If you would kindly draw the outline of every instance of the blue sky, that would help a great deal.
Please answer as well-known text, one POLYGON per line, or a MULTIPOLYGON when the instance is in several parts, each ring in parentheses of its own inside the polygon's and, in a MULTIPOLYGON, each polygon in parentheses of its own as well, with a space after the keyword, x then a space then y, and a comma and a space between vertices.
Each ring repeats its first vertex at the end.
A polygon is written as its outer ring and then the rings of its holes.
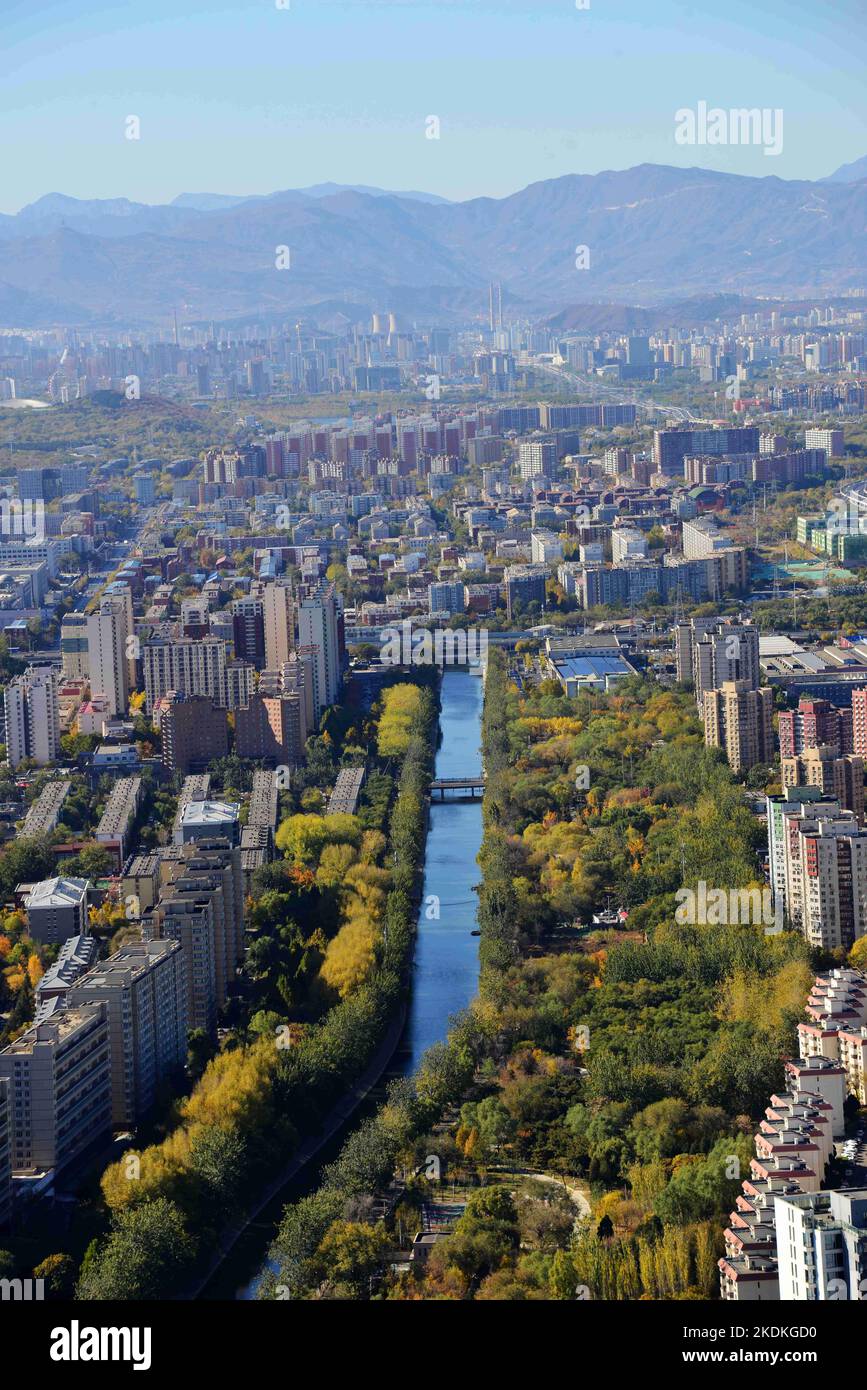
POLYGON ((708 166, 746 174, 815 179, 867 153, 867 19, 863 0, 594 0, 586 11, 567 0, 287 0, 174 0, 4 0, 0 93, 0 211, 11 212, 49 191, 161 203, 186 190, 249 194, 329 180, 428 190, 450 197, 501 196, 538 179, 650 162, 708 166), (720 107, 774 107, 784 111, 784 151, 775 159, 752 147, 682 147, 674 142, 674 111, 701 101, 720 107), (123 137, 128 115, 141 119, 141 139, 123 137), (425 139, 425 120, 439 116, 440 140, 425 139))

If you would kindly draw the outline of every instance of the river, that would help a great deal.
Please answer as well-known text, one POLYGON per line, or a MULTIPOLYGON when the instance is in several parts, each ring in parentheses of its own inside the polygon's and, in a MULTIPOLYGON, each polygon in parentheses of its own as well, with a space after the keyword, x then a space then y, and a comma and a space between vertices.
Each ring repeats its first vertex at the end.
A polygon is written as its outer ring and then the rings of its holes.
MULTIPOLYGON (((414 1071, 425 1049, 446 1036, 448 1018, 465 1007, 476 993, 478 977, 478 939, 470 935, 476 924, 477 896, 472 890, 481 875, 476 860, 482 837, 481 801, 461 797, 442 802, 432 799, 426 850, 423 897, 416 942, 410 1011, 400 1051, 405 1073, 414 1071)), ((443 778, 478 775, 481 770, 480 740, 483 680, 463 670, 446 671, 441 686, 440 743, 436 758, 436 777, 443 778)))
MULTIPOLYGON (((446 1036, 450 1017, 467 1006, 476 993, 478 980, 478 938, 471 935, 476 923, 477 899, 473 889, 481 874, 475 861, 482 839, 481 800, 456 797, 443 803, 432 800, 426 846, 423 896, 415 948, 412 993, 406 1025, 388 1075, 410 1074, 426 1049, 446 1036)), ((248 1228, 204 1293, 204 1298, 254 1298, 265 1252, 273 1237, 285 1204, 314 1189, 320 1167, 335 1157, 352 1126, 384 1098, 379 1086, 337 1136, 248 1228)), ((460 669, 445 672, 441 686, 440 740, 436 757, 436 777, 441 778, 478 775, 481 769, 480 745, 483 684, 481 677, 460 669)))

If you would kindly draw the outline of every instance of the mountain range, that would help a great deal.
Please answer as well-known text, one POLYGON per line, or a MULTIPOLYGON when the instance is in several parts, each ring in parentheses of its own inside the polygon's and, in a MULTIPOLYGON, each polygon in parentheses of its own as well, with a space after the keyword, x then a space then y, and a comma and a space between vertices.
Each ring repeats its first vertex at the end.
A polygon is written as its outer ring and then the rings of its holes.
POLYGON ((841 166, 823 182, 854 182, 867 178, 867 155, 858 160, 841 166))
POLYGON ((453 202, 424 193, 330 184, 251 197, 184 193, 167 205, 151 205, 123 200, 78 200, 55 192, 0 220, 0 325, 21 328, 60 324, 143 326, 169 322, 175 310, 184 322, 281 321, 287 316, 342 315, 362 323, 372 310, 393 310, 426 322, 453 322, 486 312, 488 283, 500 282, 506 309, 548 316, 562 315, 571 306, 611 303, 645 306, 712 294, 800 298, 833 295, 863 285, 867 259, 867 158, 817 182, 748 177, 703 169, 653 165, 539 181, 510 196, 453 202))

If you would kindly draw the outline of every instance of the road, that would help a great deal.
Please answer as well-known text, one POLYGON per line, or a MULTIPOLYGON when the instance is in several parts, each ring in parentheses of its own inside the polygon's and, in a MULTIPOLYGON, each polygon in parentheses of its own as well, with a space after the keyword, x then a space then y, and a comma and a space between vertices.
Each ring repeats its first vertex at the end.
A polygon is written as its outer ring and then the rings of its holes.
POLYGON ((588 385, 619 402, 633 403, 638 407, 648 407, 672 418, 675 422, 684 424, 697 423, 697 418, 689 409, 665 405, 642 396, 628 387, 610 385, 596 378, 584 379, 569 370, 533 360, 533 369, 552 376, 558 380, 568 384, 577 391, 580 386, 588 385))
POLYGON ((589 1218, 591 1214, 591 1205, 582 1188, 577 1185, 574 1179, 570 1179, 544 1173, 532 1171, 521 1171, 514 1175, 548 1184, 552 1184, 566 1191, 582 1218, 589 1218))

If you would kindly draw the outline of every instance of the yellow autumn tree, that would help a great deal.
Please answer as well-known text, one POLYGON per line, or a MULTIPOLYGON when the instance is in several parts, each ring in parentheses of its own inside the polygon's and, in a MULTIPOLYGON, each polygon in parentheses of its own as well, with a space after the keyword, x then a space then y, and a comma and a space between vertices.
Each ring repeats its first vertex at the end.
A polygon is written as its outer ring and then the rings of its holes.
POLYGON ((289 817, 281 823, 275 838, 277 846, 289 859, 305 864, 314 865, 318 863, 326 845, 347 844, 356 848, 361 844, 362 830, 356 816, 341 813, 325 816, 309 813, 301 813, 289 817))
POLYGON ((339 887, 344 881, 349 870, 356 862, 356 850, 349 844, 328 844, 323 849, 315 877, 318 885, 325 888, 339 887))
POLYGON ((382 697, 382 710, 377 727, 377 744, 379 755, 384 758, 401 758, 408 748, 413 726, 420 717, 422 705, 422 692, 417 685, 402 682, 387 689, 382 697))
POLYGON ((111 1210, 118 1210, 137 1202, 172 1196, 189 1175, 192 1151, 199 1135, 208 1127, 237 1128, 242 1132, 264 1131, 273 1110, 272 1090, 280 1053, 273 1037, 262 1037, 250 1046, 221 1053, 211 1061, 190 1096, 180 1106, 180 1124, 161 1142, 139 1151, 130 1150, 106 1170, 101 1181, 104 1198, 111 1210))
POLYGON ((343 998, 350 994, 364 981, 374 961, 377 931, 368 918, 359 914, 343 926, 329 943, 320 973, 322 980, 343 998))
POLYGON ((344 997, 351 993, 367 976, 375 958, 375 949, 381 934, 389 881, 388 872, 371 864, 358 863, 351 866, 344 876, 341 906, 343 923, 337 934, 328 945, 320 973, 323 982, 344 997))
POLYGON ((812 986, 813 972, 805 961, 791 959, 770 976, 755 976, 739 968, 724 980, 721 988, 719 1010, 720 1017, 729 1022, 747 1022, 763 1028, 783 1026, 786 1015, 799 1014, 812 986))
POLYGON ((867 972, 867 936, 861 936, 856 940, 849 953, 848 962, 851 967, 867 972))

